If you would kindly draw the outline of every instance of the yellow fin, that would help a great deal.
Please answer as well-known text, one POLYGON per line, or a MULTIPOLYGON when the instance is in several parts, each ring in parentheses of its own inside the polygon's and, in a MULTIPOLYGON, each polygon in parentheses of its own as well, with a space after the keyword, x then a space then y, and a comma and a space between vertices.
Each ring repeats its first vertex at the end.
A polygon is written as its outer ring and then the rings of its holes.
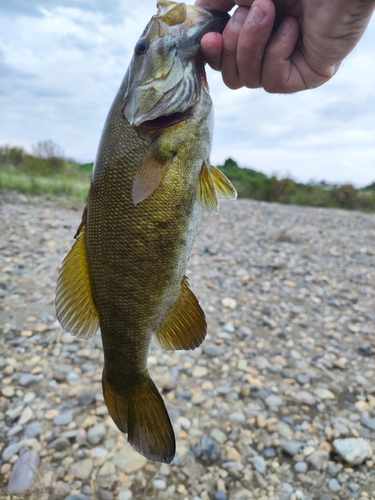
POLYGON ((80 338, 88 338, 94 335, 99 327, 99 316, 93 299, 86 252, 85 235, 85 211, 83 223, 80 226, 80 231, 76 237, 77 239, 64 261, 60 270, 57 282, 55 305, 57 317, 62 327, 67 331, 80 338))
POLYGON ((159 185, 162 180, 168 165, 168 161, 159 159, 154 148, 152 146, 146 151, 141 163, 137 170, 133 181, 132 194, 134 206, 141 202, 153 193, 154 191, 159 185))
POLYGON ((120 430, 128 433, 128 442, 140 453, 148 459, 168 463, 173 460, 175 453, 175 439, 173 429, 163 400, 161 396, 147 372, 138 384, 133 387, 125 394, 117 394, 106 381, 104 368, 102 382, 105 401, 110 415, 120 430))
POLYGON ((178 3, 180 4, 177 4, 164 14, 160 17, 160 19, 170 26, 174 26, 178 24, 180 24, 184 22, 186 18, 186 5, 182 3, 178 3))
POLYGON ((204 161, 199 175, 198 190, 198 201, 203 210, 210 212, 218 212, 218 198, 215 187, 213 179, 209 168, 204 161))
POLYGON ((179 296, 170 314, 164 324, 161 331, 155 334, 161 346, 165 349, 182 349, 187 350, 197 348, 203 341, 206 334, 206 322, 204 313, 199 304, 198 300, 190 289, 187 277, 184 277, 182 282, 179 296))
POLYGON ((210 167, 210 172, 212 176, 218 197, 220 199, 237 199, 237 192, 235 188, 228 178, 223 174, 220 170, 213 166, 210 167))

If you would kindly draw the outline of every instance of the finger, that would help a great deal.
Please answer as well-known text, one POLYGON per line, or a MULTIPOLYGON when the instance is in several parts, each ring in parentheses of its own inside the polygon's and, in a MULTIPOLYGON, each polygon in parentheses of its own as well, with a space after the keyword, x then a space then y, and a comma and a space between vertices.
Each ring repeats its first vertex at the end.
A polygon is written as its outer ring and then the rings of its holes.
POLYGON ((266 49, 263 60, 262 85, 267 92, 274 93, 290 93, 299 91, 308 88, 297 68, 304 64, 302 54, 296 46, 299 34, 299 27, 298 22, 295 18, 289 17, 284 19, 275 34, 271 39, 266 49), (297 66, 292 62, 292 58, 297 66))
POLYGON ((234 0, 196 0, 195 2, 195 6, 211 9, 223 11, 229 11, 233 8, 235 4, 234 0))
POLYGON ((201 52, 206 62, 215 70, 219 71, 221 68, 222 48, 223 46, 222 36, 221 34, 212 32, 207 34, 202 38, 201 43, 201 52))
POLYGON ((249 7, 241 6, 237 8, 232 17, 228 22, 222 36, 223 36, 223 45, 221 67, 223 81, 230 89, 236 89, 242 87, 243 85, 239 78, 237 63, 237 46, 241 29, 246 19, 249 12, 249 7))
POLYGON ((237 49, 237 61, 239 78, 243 85, 250 88, 256 88, 261 86, 261 76, 264 51, 271 34, 275 18, 275 8, 274 3, 270 0, 255 0, 245 21, 240 32, 237 49))

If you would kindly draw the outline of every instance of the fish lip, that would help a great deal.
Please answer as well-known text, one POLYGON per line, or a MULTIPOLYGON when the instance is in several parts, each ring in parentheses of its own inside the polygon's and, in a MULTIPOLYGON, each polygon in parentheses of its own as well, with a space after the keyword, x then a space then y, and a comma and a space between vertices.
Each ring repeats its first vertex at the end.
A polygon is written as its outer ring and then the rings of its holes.
POLYGON ((199 44, 203 36, 207 33, 212 32, 223 33, 225 27, 230 18, 230 16, 227 12, 223 11, 216 10, 204 8, 202 10, 208 13, 212 16, 212 19, 206 22, 194 35, 194 41, 199 44))

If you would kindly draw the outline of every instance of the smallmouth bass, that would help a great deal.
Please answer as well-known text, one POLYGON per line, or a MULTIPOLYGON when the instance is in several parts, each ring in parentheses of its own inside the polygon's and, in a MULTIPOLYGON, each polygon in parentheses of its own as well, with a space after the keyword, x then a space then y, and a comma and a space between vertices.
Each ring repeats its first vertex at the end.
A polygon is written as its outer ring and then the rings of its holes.
POLYGON ((185 274, 202 211, 217 211, 219 198, 236 198, 236 192, 229 180, 209 162, 212 134, 212 102, 209 95, 199 43, 203 35, 210 31, 222 32, 229 18, 228 14, 164 0, 159 0, 157 14, 153 16, 136 45, 130 65, 107 117, 95 162, 87 204, 71 250, 65 259, 59 274, 56 292, 56 306, 57 316, 63 328, 81 338, 93 336, 100 326, 104 349, 103 394, 110 414, 119 429, 128 434, 128 441, 135 449, 149 459, 170 463, 175 455, 175 436, 163 400, 148 373, 147 358, 151 338, 154 334, 164 349, 194 349, 200 345, 206 334, 205 315, 190 288, 185 274))

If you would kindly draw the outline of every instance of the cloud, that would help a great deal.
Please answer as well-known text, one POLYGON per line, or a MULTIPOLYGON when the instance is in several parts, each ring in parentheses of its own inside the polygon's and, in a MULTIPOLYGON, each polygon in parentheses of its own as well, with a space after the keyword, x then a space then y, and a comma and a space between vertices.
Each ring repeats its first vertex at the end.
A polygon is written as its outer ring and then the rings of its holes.
MULTIPOLYGON (((50 138, 62 145, 67 155, 84 162, 94 159, 101 131, 109 108, 127 68, 136 42, 149 19, 156 12, 154 0, 145 0, 138 4, 121 1, 92 0, 1 0, 0 6, 0 141, 29 147, 38 141, 50 138)), ((359 184, 367 184, 374 180, 375 148, 374 140, 375 126, 375 67, 375 19, 355 51, 344 62, 338 73, 329 83, 315 90, 291 95, 271 95, 261 90, 241 89, 233 92, 223 85, 219 72, 207 71, 215 109, 215 127, 212 160, 213 164, 222 164, 227 157, 234 157, 242 166, 251 166, 267 173, 278 171, 283 174, 289 171, 298 179, 307 180, 314 176, 332 181, 350 179, 359 184)))

